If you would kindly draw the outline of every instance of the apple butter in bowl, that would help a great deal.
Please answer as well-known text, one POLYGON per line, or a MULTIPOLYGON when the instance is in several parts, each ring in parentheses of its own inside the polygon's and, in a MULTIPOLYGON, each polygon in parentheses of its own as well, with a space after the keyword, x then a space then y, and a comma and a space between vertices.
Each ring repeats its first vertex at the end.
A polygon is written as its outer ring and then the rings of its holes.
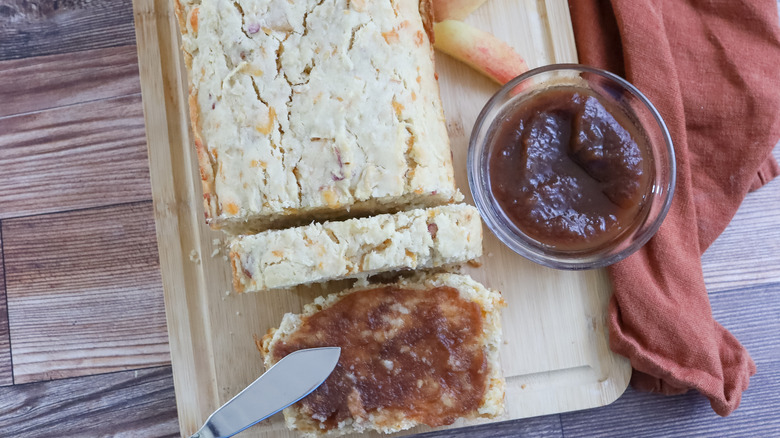
POLYGON ((530 71, 509 82, 488 103, 478 118, 469 147, 469 182, 476 204, 489 228, 510 248, 533 261, 555 268, 578 269, 602 267, 622 259, 643 245, 657 230, 669 207, 674 189, 675 160, 671 140, 662 119, 649 101, 632 85, 609 73, 579 65, 554 65, 530 71))

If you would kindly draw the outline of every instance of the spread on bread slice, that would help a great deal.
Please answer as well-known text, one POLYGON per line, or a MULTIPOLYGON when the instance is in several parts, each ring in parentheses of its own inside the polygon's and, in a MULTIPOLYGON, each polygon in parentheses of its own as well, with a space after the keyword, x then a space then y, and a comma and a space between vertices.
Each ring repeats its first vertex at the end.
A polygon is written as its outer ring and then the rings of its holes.
POLYGON ((486 288, 465 275, 435 274, 387 285, 373 285, 319 298, 305 308, 301 315, 285 314, 279 329, 272 329, 258 344, 268 368, 286 355, 299 349, 328 346, 341 346, 341 357, 333 373, 317 390, 284 412, 288 427, 304 432, 334 435, 372 430, 388 433, 410 428, 420 424, 435 426, 447 425, 460 418, 495 417, 503 412, 505 382, 501 374, 498 353, 501 341, 500 308, 504 305, 500 294, 486 288))

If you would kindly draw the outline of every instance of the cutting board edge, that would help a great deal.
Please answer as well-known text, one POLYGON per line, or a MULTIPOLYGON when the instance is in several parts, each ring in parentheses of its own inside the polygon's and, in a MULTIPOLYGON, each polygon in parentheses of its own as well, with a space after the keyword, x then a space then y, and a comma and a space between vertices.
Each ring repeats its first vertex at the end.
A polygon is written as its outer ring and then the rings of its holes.
MULTIPOLYGON (((186 249, 181 243, 182 232, 198 234, 200 218, 192 214, 193 210, 200 212, 199 199, 187 198, 184 202, 169 190, 174 183, 173 177, 163 178, 175 173, 170 155, 167 160, 159 158, 158 148, 166 144, 171 147, 173 142, 167 128, 176 124, 171 121, 171 117, 179 119, 178 135, 189 143, 187 120, 181 125, 181 114, 171 116, 172 107, 182 109, 187 102, 176 87, 165 89, 165 72, 180 70, 179 59, 172 61, 160 59, 160 47, 168 44, 167 50, 178 50, 178 43, 170 40, 161 41, 160 29, 168 29, 161 37, 173 38, 176 28, 168 6, 162 11, 154 5, 166 0, 133 0, 138 40, 139 65, 151 169, 158 243, 163 278, 168 328, 172 346, 171 353, 180 426, 183 431, 190 430, 205 419, 209 411, 208 405, 218 399, 212 378, 205 385, 201 375, 190 368, 200 355, 194 355, 193 334, 174 322, 180 317, 173 310, 173 302, 189 301, 183 285, 193 281, 197 284, 204 279, 190 273, 194 269, 187 261, 186 249), (171 237, 171 233, 176 234, 180 243, 177 248, 162 244, 171 237), (199 407, 198 412, 183 408, 183 402, 191 403, 194 398, 199 407), (186 205, 187 214, 181 218, 182 205, 186 205), (158 42, 156 47, 145 44, 149 40, 158 42), (162 106, 165 117, 159 118, 160 110, 162 106), (175 62, 173 66, 163 64, 167 62, 175 62)), ((579 405, 561 406, 560 410, 547 411, 542 410, 490 420, 463 423, 458 427, 604 406, 616 400, 626 389, 632 371, 628 361, 610 352, 608 356, 608 377, 599 383, 609 382, 610 390, 600 392, 604 397, 591 398, 579 405)), ((556 391, 559 398, 567 398, 578 389, 556 391)), ((566 37, 554 44, 557 50, 566 50, 566 37)), ((546 0, 547 5, 565 6, 566 0, 546 0)), ((189 297, 194 310, 204 303, 196 298, 189 297)), ((507 396, 510 407, 515 397, 510 389, 507 396)), ((568 31, 573 47, 573 36, 569 20, 568 31)), ((206 365, 214 369, 213 361, 207 361, 206 365)), ((180 76, 173 84, 182 84, 180 76)), ((191 241, 199 242, 202 238, 195 238, 191 241)), ((202 330, 208 324, 201 324, 202 330)), ((586 390, 600 390, 595 387, 586 390)), ((568 6, 565 10, 568 18, 568 6)))
MULTIPOLYGON (((194 336, 195 332, 205 333, 205 323, 192 319, 190 311, 183 315, 175 311, 175 303, 183 303, 198 316, 208 315, 199 307, 204 304, 187 290, 202 290, 203 278, 193 274, 194 267, 183 245, 183 238, 199 228, 191 213, 202 210, 201 206, 193 204, 191 197, 182 197, 177 188, 176 178, 186 177, 189 171, 176 161, 173 148, 178 143, 190 144, 188 119, 182 124, 180 112, 187 103, 181 94, 181 76, 172 72, 181 70, 178 40, 160 40, 161 35, 170 37, 178 33, 168 2, 161 12, 158 4, 169 0, 133 0, 133 6, 143 107, 146 131, 157 243, 161 271, 175 395, 180 430, 198 429, 218 401, 217 391, 212 382, 203 385, 201 377, 203 367, 210 369, 205 374, 215 374, 213 361, 200 361, 201 355, 196 353, 199 349, 210 350, 206 336, 194 336), (161 53, 165 51, 175 51, 176 56, 165 59, 161 53), (173 239, 179 244, 165 245, 173 239), (176 75, 172 84, 167 80, 176 75)), ((192 243, 201 239, 187 238, 192 243)), ((198 247, 190 249, 202 253, 198 247)))

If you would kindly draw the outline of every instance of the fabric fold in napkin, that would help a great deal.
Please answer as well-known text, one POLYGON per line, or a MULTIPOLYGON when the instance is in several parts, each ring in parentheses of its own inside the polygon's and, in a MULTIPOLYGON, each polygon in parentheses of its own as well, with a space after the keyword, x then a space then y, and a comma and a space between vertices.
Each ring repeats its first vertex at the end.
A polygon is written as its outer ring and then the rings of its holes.
POLYGON ((671 132, 677 157, 677 188, 670 212, 656 236, 638 252, 608 269, 614 292, 609 307, 610 348, 629 358, 635 370, 631 384, 640 389, 675 395, 694 388, 708 397, 715 412, 724 417, 736 409, 757 367, 738 340, 713 319, 702 272, 701 255, 729 223, 747 192, 757 189, 780 173, 770 151, 780 138, 780 42, 776 0, 733 0, 716 2, 700 0, 569 0, 580 62, 613 71, 637 86, 657 107, 671 132))

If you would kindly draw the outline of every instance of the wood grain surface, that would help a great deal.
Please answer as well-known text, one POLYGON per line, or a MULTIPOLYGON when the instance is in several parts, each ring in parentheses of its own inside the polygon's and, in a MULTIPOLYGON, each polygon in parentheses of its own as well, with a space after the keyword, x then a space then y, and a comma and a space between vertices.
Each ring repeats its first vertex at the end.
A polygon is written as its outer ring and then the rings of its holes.
POLYGON ((169 357, 151 203, 144 202, 101 208, 2 221, 6 279, 13 362, 14 383, 21 383, 153 366, 168 363, 169 357))
MULTIPOLYGON (((746 281, 755 284, 780 283, 780 237, 778 233, 780 194, 771 188, 763 188, 747 195, 744 205, 756 207, 740 207, 731 224, 740 224, 738 230, 733 226, 729 226, 713 245, 705 253, 702 259, 705 281, 710 293, 744 286, 746 281)), ((780 147, 774 147, 773 156, 780 162, 780 147)), ((774 181, 770 183, 773 187, 778 183, 774 181)))
POLYGON ((19 438, 28 437, 129 437, 179 437, 175 413, 175 404, 170 366, 120 372, 78 378, 19 385, 2 389, 0 393, 0 429, 2 436, 19 438))
POLYGON ((133 94, 140 94, 140 84, 138 76, 137 51, 134 45, 120 47, 83 51, 76 54, 63 54, 6 61, 0 61, 0 96, 3 96, 3 105, 0 105, 0 117, 54 108, 74 104, 133 94))
POLYGON ((0 118, 0 167, 3 171, 3 189, 0 193, 0 219, 14 217, 131 202, 150 199, 150 190, 143 117, 140 94, 93 101, 54 109, 0 118))
POLYGON ((134 44, 134 33, 131 2, 124 0, 4 0, 0 5, 0 60, 21 58, 62 53, 70 53, 90 49, 121 46, 134 44))
POLYGON ((469 438, 478 437, 485 438, 516 437, 555 438, 564 437, 559 416, 561 415, 547 415, 527 419, 494 423, 464 428, 455 429, 426 433, 415 435, 416 438, 469 438))
MULTIPOLYGON (((7 313, 18 321, 33 321, 47 334, 45 315, 51 302, 58 326, 69 335, 52 334, 82 343, 66 345, 64 351, 89 357, 80 369, 101 374, 102 368, 90 368, 93 340, 111 334, 113 322, 122 326, 124 307, 145 306, 156 322, 153 338, 164 336, 160 282, 150 240, 121 238, 129 222, 120 217, 140 204, 118 205, 115 214, 105 214, 105 206, 151 200, 149 189, 129 182, 131 197, 113 195, 111 191, 126 189, 112 181, 115 160, 136 171, 147 165, 142 132, 133 153, 95 152, 99 164, 70 170, 89 141, 68 133, 67 124, 83 125, 82 104, 136 94, 131 60, 134 41, 131 3, 127 0, 0 0, 0 123, 9 117, 63 107, 42 117, 63 127, 56 136, 69 138, 65 143, 51 138, 51 130, 36 131, 40 125, 31 122, 0 125, 0 180, 4 185, 0 199, 0 229, 0 280, 4 280, 4 265, 25 266, 41 280, 25 280, 17 292, 33 291, 34 299, 21 307, 4 308, 4 281, 0 281, 0 385, 11 384, 12 352, 20 351, 9 341, 7 313), (108 244, 145 254, 154 261, 125 258, 125 271, 109 270, 97 287, 85 278, 99 275, 93 264, 111 263, 112 252, 102 258, 69 231, 85 227, 67 220, 69 214, 86 214, 108 244), (63 307, 64 291, 86 323, 67 328, 67 312, 63 307), (23 246, 3 255, 7 240, 38 242, 32 247, 42 260, 32 259, 23 246), (35 196, 29 196, 17 185, 14 199, 7 191, 24 176, 40 185, 31 187, 35 196), (59 243, 59 259, 41 249, 44 239, 59 243), (92 194, 79 198, 74 187, 83 178, 92 194), (66 268, 77 273, 72 276, 63 274, 66 268), (25 220, 38 225, 28 228, 25 220)), ((698 436, 780 436, 780 345, 780 252, 776 246, 780 240, 780 181, 775 181, 748 196, 729 227, 704 255, 703 264, 715 318, 736 335, 755 359, 758 369, 742 399, 741 407, 725 419, 713 414, 706 399, 694 392, 672 398, 629 390, 612 405, 596 409, 422 435, 427 438, 451 436, 485 438, 528 436, 557 437, 607 436, 613 437, 698 436)), ((0 436, 27 438, 119 436, 166 437, 179 436, 171 368, 166 366, 0 387, 0 436)), ((123 129, 115 117, 92 124, 98 130, 123 129)), ((141 102, 137 98, 124 105, 140 121, 141 102)), ((92 150, 100 151, 123 140, 115 138, 92 150)), ((28 338, 37 336, 31 327, 22 326, 28 338)), ((60 345, 48 338, 45 345, 60 350, 60 345)), ((148 323, 131 310, 135 323, 148 323)), ((130 132, 138 132, 138 122, 133 122, 130 132)), ((120 348, 120 357, 133 349, 120 348)), ((780 145, 773 152, 780 158, 780 145)))
POLYGON ((13 383, 10 344, 10 336, 8 322, 8 314, 6 302, 5 280, 4 269, 2 243, 2 231, 0 228, 0 386, 9 385, 13 383))

